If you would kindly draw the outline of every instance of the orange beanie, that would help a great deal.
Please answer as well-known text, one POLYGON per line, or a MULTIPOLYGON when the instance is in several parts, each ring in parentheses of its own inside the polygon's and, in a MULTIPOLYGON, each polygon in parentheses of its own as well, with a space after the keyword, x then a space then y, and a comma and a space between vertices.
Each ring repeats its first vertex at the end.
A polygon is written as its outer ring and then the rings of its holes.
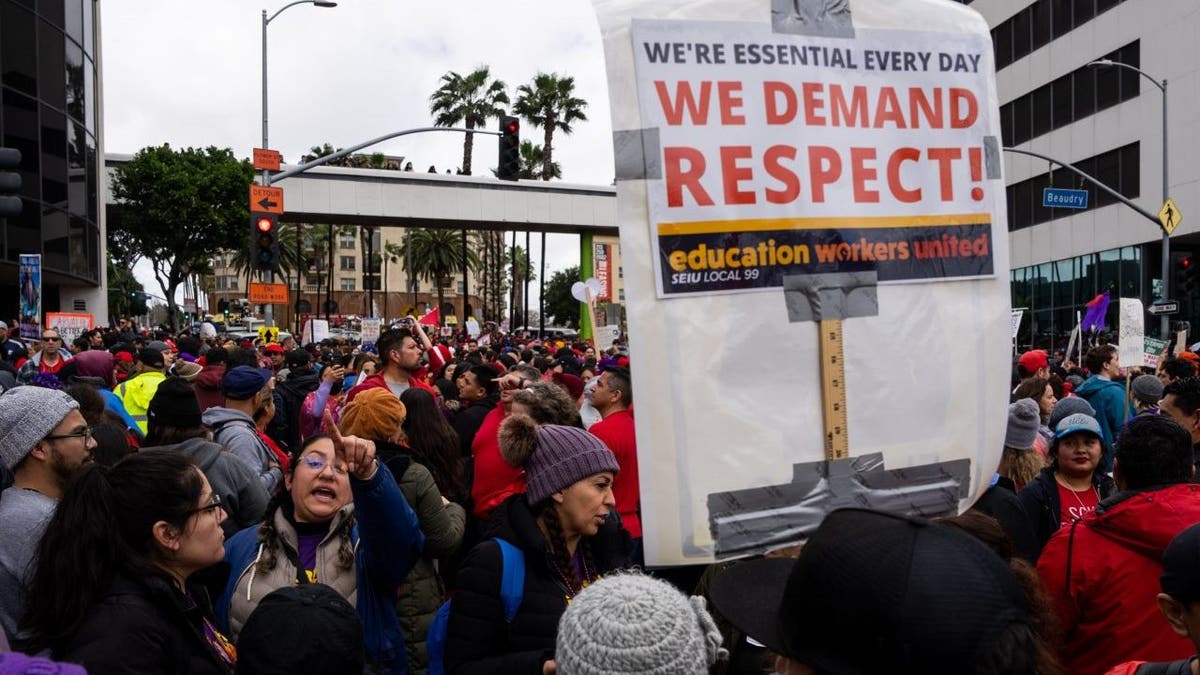
POLYGON ((396 430, 400 428, 406 417, 406 408, 391 391, 385 388, 372 388, 358 393, 352 402, 344 408, 341 414, 339 427, 343 434, 356 436, 375 441, 385 441, 392 437, 396 430))

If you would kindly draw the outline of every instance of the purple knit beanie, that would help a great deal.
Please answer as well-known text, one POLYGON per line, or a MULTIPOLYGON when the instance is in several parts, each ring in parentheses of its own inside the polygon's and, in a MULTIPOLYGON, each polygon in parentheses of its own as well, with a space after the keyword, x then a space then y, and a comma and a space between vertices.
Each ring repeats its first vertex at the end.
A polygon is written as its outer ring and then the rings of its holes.
POLYGON ((537 425, 529 416, 513 415, 505 419, 500 428, 499 441, 501 456, 511 465, 524 468, 526 477, 526 494, 529 504, 534 505, 580 480, 602 472, 618 473, 619 466, 611 450, 598 438, 579 428, 555 425, 537 425))

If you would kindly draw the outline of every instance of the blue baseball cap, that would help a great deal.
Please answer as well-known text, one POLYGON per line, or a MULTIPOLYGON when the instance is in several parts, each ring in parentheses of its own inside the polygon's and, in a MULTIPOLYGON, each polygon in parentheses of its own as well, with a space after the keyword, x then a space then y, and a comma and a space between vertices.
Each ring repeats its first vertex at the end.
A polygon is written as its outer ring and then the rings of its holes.
POLYGON ((1064 418, 1059 422, 1055 432, 1055 439, 1061 439, 1074 433, 1083 432, 1087 432, 1091 433, 1099 438, 1103 438, 1100 427, 1097 420, 1092 416, 1080 413, 1075 413, 1064 418))
POLYGON ((265 387, 273 375, 272 370, 255 368, 250 366, 238 366, 225 373, 221 385, 222 394, 227 398, 238 400, 247 400, 251 398, 265 387))

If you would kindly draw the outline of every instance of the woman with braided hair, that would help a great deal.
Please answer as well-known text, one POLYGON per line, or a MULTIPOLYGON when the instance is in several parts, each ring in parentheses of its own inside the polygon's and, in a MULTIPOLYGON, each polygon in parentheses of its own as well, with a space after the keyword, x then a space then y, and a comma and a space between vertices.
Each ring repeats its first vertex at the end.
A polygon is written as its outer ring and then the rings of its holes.
POLYGON ((376 458, 375 442, 339 432, 326 411, 326 425, 332 436, 312 436, 303 443, 285 477, 286 489, 271 502, 261 524, 238 532, 226 542, 226 560, 231 566, 230 576, 216 611, 235 639, 259 602, 274 590, 288 586, 318 583, 330 586, 355 606, 363 623, 366 655, 372 673, 405 673, 407 668, 404 640, 393 605, 397 590, 420 556, 424 541, 417 519, 387 466, 376 458))
POLYGON ((558 621, 573 598, 601 576, 628 565, 629 535, 616 520, 612 481, 619 468, 611 451, 599 439, 576 427, 537 424, 529 417, 517 414, 507 418, 500 427, 499 446, 505 461, 526 471, 526 493, 511 496, 497 507, 486 532, 490 537, 471 550, 457 574, 458 589, 453 598, 445 648, 447 672, 456 675, 503 673, 538 675, 553 672, 558 621), (496 538, 504 539, 524 553, 524 584, 520 607, 509 623, 499 594, 505 562, 496 538))

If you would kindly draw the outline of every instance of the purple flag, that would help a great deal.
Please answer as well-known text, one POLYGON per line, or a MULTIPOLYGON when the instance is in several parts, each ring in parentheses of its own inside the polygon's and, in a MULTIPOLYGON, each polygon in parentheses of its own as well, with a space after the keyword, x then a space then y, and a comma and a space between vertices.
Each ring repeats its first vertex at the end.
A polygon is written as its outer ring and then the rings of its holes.
POLYGON ((1085 332, 1101 332, 1104 328, 1104 323, 1110 297, 1107 291, 1102 294, 1098 295, 1086 304, 1088 309, 1081 323, 1081 330, 1085 332))

